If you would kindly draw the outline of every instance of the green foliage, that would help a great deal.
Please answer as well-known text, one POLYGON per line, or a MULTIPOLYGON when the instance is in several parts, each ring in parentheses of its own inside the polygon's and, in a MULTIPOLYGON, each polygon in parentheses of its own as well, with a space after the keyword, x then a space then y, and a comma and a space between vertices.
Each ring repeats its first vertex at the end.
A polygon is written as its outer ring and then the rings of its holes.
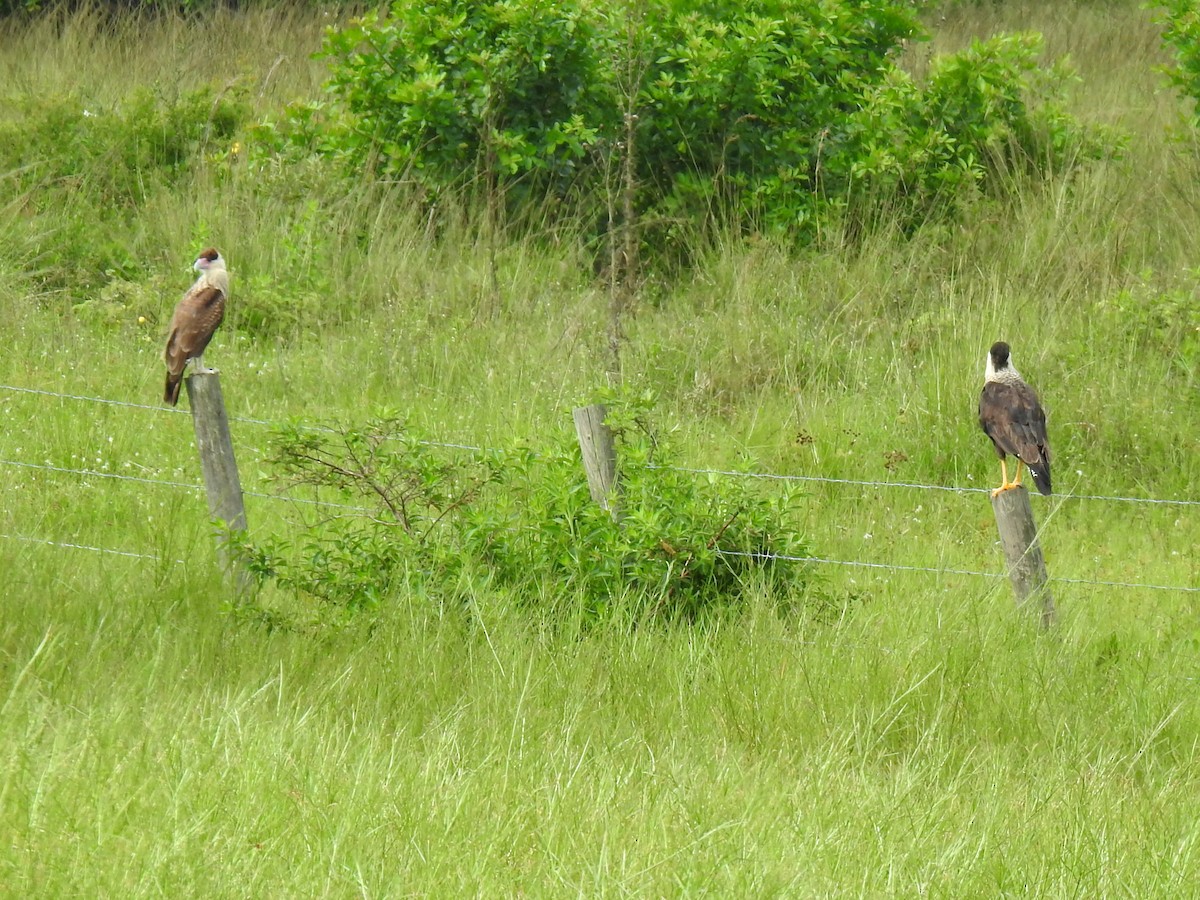
POLYGON ((177 188, 207 151, 225 147, 249 111, 244 102, 235 94, 201 89, 167 100, 145 89, 135 92, 114 108, 101 108, 77 95, 19 100, 15 116, 0 122, 0 169, 8 173, 5 192, 19 199, 21 212, 28 220, 53 219, 52 227, 29 230, 29 254, 42 282, 51 286, 95 287, 114 275, 124 277, 139 273, 140 263, 131 257, 121 237, 147 199, 159 190, 177 188))
POLYGON ((497 462, 487 457, 443 458, 394 417, 382 417, 359 429, 347 428, 316 431, 298 426, 285 428, 277 436, 277 449, 272 461, 280 477, 293 487, 306 486, 335 493, 349 515, 315 523, 297 538, 294 554, 290 542, 269 542, 247 547, 253 570, 263 579, 274 578, 282 587, 324 600, 337 607, 351 610, 374 606, 392 594, 410 571, 437 584, 446 560, 439 538, 455 520, 446 516, 476 499, 484 486, 500 477, 497 462))
POLYGON ((128 208, 144 198, 159 181, 171 184, 209 147, 226 144, 248 113, 246 105, 234 94, 216 95, 207 87, 172 99, 161 98, 148 90, 138 90, 112 110, 94 106, 78 95, 20 100, 17 116, 0 125, 0 166, 21 170, 20 181, 30 188, 42 188, 38 195, 53 203, 56 188, 65 188, 74 193, 82 192, 100 208, 128 208))
POLYGON ((763 0, 750 3, 672 3, 663 21, 645 25, 652 34, 652 62, 640 90, 639 173, 651 192, 644 202, 666 218, 694 222, 733 214, 734 222, 805 231, 814 221, 822 195, 829 188, 822 180, 823 157, 841 141, 849 118, 870 86, 879 83, 892 66, 887 55, 920 30, 910 5, 886 1, 813 3, 763 0))
POLYGON ((321 432, 291 428, 280 434, 274 464, 288 483, 333 491, 359 513, 312 525, 292 543, 268 542, 246 548, 260 578, 347 610, 374 607, 398 593, 399 588, 448 599, 466 579, 487 575, 521 605, 556 620, 566 615, 593 622, 627 614, 637 619, 689 620, 738 604, 746 589, 799 592, 808 577, 804 565, 774 560, 764 555, 805 555, 807 547, 788 521, 789 495, 760 496, 745 479, 702 477, 670 467, 671 453, 644 428, 645 405, 615 423, 620 446, 623 515, 620 524, 590 498, 576 446, 566 437, 546 453, 523 448, 447 455, 392 418, 377 419, 363 428, 321 432))
MULTIPOLYGON (((1200 105, 1200 11, 1193 0, 1161 0, 1161 22, 1163 26, 1163 40, 1174 56, 1174 64, 1166 71, 1171 81, 1187 98, 1200 105)), ((1194 126, 1200 126, 1200 106, 1193 106, 1191 121, 1194 126)))
MULTIPOLYGON (((1197 586, 1200 528, 1196 506, 1089 501, 1077 495, 1200 499, 1200 363, 1172 350, 1195 345, 1200 186, 1193 146, 1165 139, 1178 103, 1154 92, 1159 36, 1142 9, 1079 18, 1080 3, 1005 3, 939 24, 939 44, 966 47, 973 36, 1036 16, 1056 29, 1047 41, 1077 47, 1087 80, 1075 105, 1087 120, 1125 121, 1137 135, 1128 155, 1046 189, 1027 179, 1010 202, 978 204, 955 226, 922 228, 914 241, 879 233, 803 253, 770 238, 722 244, 629 321, 626 374, 661 387, 657 417, 696 466, 728 469, 750 454, 761 472, 991 488, 999 471, 973 416, 987 343, 1005 337, 1048 406, 1062 495, 1034 507, 1064 626, 1041 638, 1013 605, 986 495, 819 482, 788 517, 826 558, 898 567, 819 565, 825 584, 870 600, 832 625, 777 615, 765 601, 715 627, 550 629, 512 603, 574 602, 571 591, 505 585, 469 557, 452 591, 475 615, 443 607, 400 562, 387 587, 372 613, 327 626, 329 605, 268 590, 244 617, 230 614, 202 494, 158 482, 200 482, 188 415, 0 391, 0 459, 96 471, 96 475, 0 466, 0 571, 5 575, 0 793, 0 880, 11 897, 508 896, 562 893, 642 896, 1189 897, 1200 879, 1195 808, 1200 786, 1200 624, 1190 594, 1093 583, 1197 586)), ((422 218, 347 190, 312 193, 313 173, 335 167, 296 152, 259 169, 244 155, 210 203, 215 165, 173 181, 114 234, 121 243, 140 241, 153 272, 114 276, 104 296, 135 314, 160 278, 168 315, 200 227, 221 231, 235 277, 231 318, 251 285, 284 294, 295 264, 336 259, 331 298, 358 313, 296 341, 236 341, 225 323, 213 349, 233 423, 252 536, 292 536, 289 518, 362 514, 265 498, 259 419, 346 417, 385 397, 437 438, 495 444, 565 425, 564 398, 583 394, 604 348, 595 327, 605 296, 582 282, 578 249, 525 242, 496 247, 499 296, 488 308, 486 254, 469 240, 428 241, 422 218)), ((29 217, 11 196, 0 198, 0 383, 150 404, 160 402, 162 322, 138 340, 62 312, 81 295, 44 304, 12 248, 71 218, 29 217)), ((169 77, 208 78, 195 58, 169 68, 185 46, 247 68, 256 88, 274 61, 251 17, 219 30, 200 20, 156 33, 138 49, 169 77)), ((52 98, 81 65, 54 37, 0 49, 9 90, 52 98)), ((125 92, 128 56, 105 43, 91 59, 103 96, 125 92)), ((305 56, 312 27, 281 21, 292 61, 305 56)))
POLYGON ((590 497, 573 436, 546 454, 517 454, 505 478, 506 491, 487 505, 476 505, 467 512, 467 551, 484 562, 501 583, 515 587, 519 596, 531 596, 524 587, 534 572, 550 593, 582 605, 586 618, 606 618, 615 608, 636 618, 695 619, 711 611, 738 606, 748 587, 799 594, 808 576, 803 564, 775 561, 763 555, 805 556, 809 551, 789 520, 791 497, 786 491, 763 495, 747 479, 701 476, 672 467, 676 459, 668 443, 647 428, 648 398, 621 407, 610 403, 608 421, 618 441, 620 523, 590 497))
POLYGON ((307 197, 296 201, 276 227, 277 233, 269 268, 252 273, 237 287, 237 301, 231 314, 234 326, 252 337, 283 336, 293 334, 306 322, 318 321, 333 292, 330 271, 335 247, 325 240, 322 231, 328 219, 328 212, 317 199, 307 197), (280 272, 288 273, 285 279, 278 276, 280 272))
POLYGON ((379 152, 385 170, 405 173, 434 185, 463 182, 478 164, 485 164, 489 175, 509 182, 528 177, 540 189, 568 184, 605 119, 604 79, 599 67, 604 46, 595 21, 576 0, 498 0, 486 4, 460 0, 400 0, 387 16, 373 11, 346 28, 330 32, 324 52, 334 61, 330 86, 356 117, 356 127, 346 139, 355 150, 379 152))
POLYGON ((750 3, 652 2, 613 9, 525 0, 478 4, 439 0, 431 4, 399 3, 388 16, 374 13, 327 37, 332 92, 346 105, 354 123, 336 147, 361 161, 374 159, 437 190, 453 188, 482 173, 488 187, 506 191, 510 211, 540 211, 547 192, 561 201, 573 190, 569 213, 612 219, 623 155, 633 154, 633 209, 652 260, 674 252, 711 227, 773 231, 805 238, 832 215, 850 209, 860 225, 898 207, 916 222, 1013 168, 1036 173, 1060 171, 1078 162, 1080 148, 1095 156, 1101 143, 1064 112, 1060 100, 1072 76, 1064 66, 1040 67, 1038 35, 1001 35, 939 62, 928 84, 917 84, 893 62, 903 42, 922 36, 912 4, 884 0, 809 2, 762 0, 750 3))
POLYGON ((1173 278, 1147 270, 1140 273, 1138 279, 1098 305, 1097 314, 1106 318, 1111 324, 1112 329, 1141 352, 1161 358, 1170 368, 1170 373, 1181 378, 1187 386, 1183 390, 1194 390, 1200 374, 1200 270, 1190 269, 1173 278))
POLYGON ((975 41, 967 50, 937 62, 922 100, 930 128, 942 130, 962 161, 979 159, 987 168, 1005 173, 1018 168, 1036 172, 1052 170, 1063 161, 1070 161, 1082 147, 1095 154, 1101 148, 1087 143, 1088 134, 1060 105, 1063 89, 1079 79, 1064 61, 1047 68, 1038 62, 1043 50, 1042 36, 1036 33, 1002 34, 985 41, 975 41))
POLYGON ((101 330, 133 331, 139 325, 153 321, 162 307, 162 298, 178 293, 178 287, 161 274, 145 280, 130 280, 108 272, 109 280, 97 291, 86 294, 84 299, 73 305, 72 312, 78 318, 101 330))
POLYGON ((277 117, 267 117, 246 128, 246 150, 251 159, 262 165, 280 161, 287 163, 301 162, 316 156, 334 156, 354 142, 352 132, 345 117, 332 112, 327 104, 319 101, 296 101, 286 105, 277 117))
MULTIPOLYGON (((101 12, 112 17, 151 14, 171 14, 196 15, 229 4, 227 0, 52 0, 0 0, 0 17, 31 16, 78 11, 89 12, 101 12)), ((308 5, 315 9, 335 8, 339 6, 358 6, 357 0, 312 0, 308 5)), ((272 0, 239 0, 238 7, 268 6, 272 0)))
POLYGON ((1013 185, 1013 177, 1068 170, 1084 158, 1098 158, 1120 145, 1116 135, 1103 130, 1085 128, 1062 108, 1062 90, 1077 78, 1064 62, 1045 69, 1039 63, 1043 39, 1036 33, 998 35, 986 41, 974 41, 967 50, 935 60, 927 83, 921 86, 905 73, 894 69, 885 80, 868 92, 862 106, 849 115, 842 140, 832 143, 826 166, 826 182, 856 223, 884 215, 898 216, 903 224, 917 224, 935 210, 951 208, 981 190, 1004 191, 1013 185))

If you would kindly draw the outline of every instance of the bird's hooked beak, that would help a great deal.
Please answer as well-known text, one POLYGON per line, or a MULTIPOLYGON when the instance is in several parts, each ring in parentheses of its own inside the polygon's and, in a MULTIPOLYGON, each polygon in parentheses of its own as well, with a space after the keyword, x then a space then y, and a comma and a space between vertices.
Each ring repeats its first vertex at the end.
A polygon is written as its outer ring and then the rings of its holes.
POLYGON ((200 257, 193 263, 193 269, 199 272, 207 269, 210 265, 210 261, 204 257, 200 257))

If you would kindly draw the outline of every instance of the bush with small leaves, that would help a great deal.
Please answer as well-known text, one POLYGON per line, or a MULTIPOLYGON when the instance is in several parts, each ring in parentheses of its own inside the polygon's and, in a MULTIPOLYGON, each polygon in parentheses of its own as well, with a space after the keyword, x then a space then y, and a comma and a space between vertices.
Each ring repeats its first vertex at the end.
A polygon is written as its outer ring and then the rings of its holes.
POLYGON ((1174 64, 1166 70, 1171 81, 1193 104, 1190 120, 1193 126, 1200 126, 1200 12, 1194 0, 1161 0, 1161 23, 1163 27, 1163 41, 1174 56, 1174 64))
POLYGON ((547 618, 591 622, 626 616, 636 621, 690 621, 739 606, 750 590, 796 601, 810 580, 804 563, 778 558, 807 556, 809 550, 791 520, 788 492, 764 494, 748 479, 706 477, 674 468, 669 449, 645 427, 647 404, 621 406, 612 418, 620 446, 623 518, 619 523, 590 498, 576 446, 566 434, 550 450, 446 451, 423 440, 395 418, 379 418, 362 428, 325 431, 290 429, 280 434, 274 463, 283 481, 316 490, 313 498, 340 501, 336 517, 312 520, 295 539, 265 541, 244 547, 258 576, 298 595, 317 598, 341 610, 369 609, 412 593, 447 599, 460 595, 465 584, 504 590, 531 613, 547 618))
POLYGON ((972 43, 966 50, 934 60, 927 83, 920 85, 898 68, 865 94, 862 106, 847 116, 840 141, 832 142, 824 168, 826 186, 853 229, 883 217, 907 227, 949 210, 984 191, 995 195, 1046 173, 1068 173, 1082 161, 1117 152, 1122 144, 1117 133, 1097 126, 1085 127, 1064 110, 1062 92, 1076 77, 1065 63, 1041 66, 1042 38, 1036 33, 999 35, 972 43))
POLYGON ((147 199, 160 189, 176 188, 216 148, 225 148, 250 111, 236 91, 218 93, 206 88, 166 100, 149 91, 137 91, 113 106, 101 106, 74 95, 21 99, 15 115, 0 122, 0 171, 7 172, 7 191, 21 198, 23 211, 31 219, 46 215, 55 226, 19 232, 15 237, 30 243, 13 251, 31 257, 42 282, 51 286, 95 289, 114 277, 139 276, 141 266, 124 241, 147 199))
POLYGON ((332 90, 350 116, 335 151, 403 175, 435 193, 478 184, 511 214, 545 226, 547 214, 604 222, 603 231, 619 228, 632 215, 647 262, 679 262, 698 236, 718 231, 768 231, 804 240, 837 217, 849 215, 851 232, 897 211, 909 222, 939 214, 1014 171, 1056 174, 1101 151, 1108 137, 1085 129, 1064 112, 1060 97, 1073 75, 1063 66, 1042 67, 1037 35, 1001 35, 936 62, 929 83, 918 84, 897 65, 896 56, 907 41, 923 37, 913 4, 896 0, 751 0, 653 0, 617 7, 525 0, 466 3, 461 0, 402 1, 387 14, 372 13, 327 38, 332 90))
POLYGON ((602 65, 605 42, 597 16, 578 0, 495 0, 483 4, 464 0, 400 1, 388 13, 370 12, 347 27, 328 34, 324 54, 332 60, 331 88, 355 118, 345 144, 363 158, 376 155, 389 175, 403 174, 428 186, 465 185, 478 175, 540 200, 546 191, 559 192, 569 185, 612 109, 602 65))

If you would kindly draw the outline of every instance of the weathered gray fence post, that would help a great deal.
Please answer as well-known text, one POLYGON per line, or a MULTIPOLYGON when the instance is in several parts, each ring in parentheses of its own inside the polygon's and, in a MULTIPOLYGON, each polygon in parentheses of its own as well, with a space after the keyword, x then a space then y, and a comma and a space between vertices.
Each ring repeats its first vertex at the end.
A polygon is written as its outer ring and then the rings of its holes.
MULTIPOLYGON (((185 381, 205 486, 210 516, 223 522, 233 531, 245 531, 247 525, 239 474, 237 469, 218 372, 192 373, 185 381)), ((249 572, 240 560, 234 558, 225 538, 222 534, 218 539, 218 556, 222 566, 240 595, 246 592, 250 585, 249 572)))
POLYGON ((620 485, 617 474, 617 459, 614 439, 611 429, 605 424, 606 408, 601 404, 573 409, 573 416, 591 496, 598 503, 619 523, 622 517, 620 485))
POLYGON ((1056 621, 1056 612, 1048 584, 1048 575, 1043 555, 1037 539, 1037 529, 1034 521, 1028 492, 1024 484, 992 496, 992 504, 1017 607, 1022 608, 1031 603, 1040 604, 1042 628, 1049 628, 1056 621))

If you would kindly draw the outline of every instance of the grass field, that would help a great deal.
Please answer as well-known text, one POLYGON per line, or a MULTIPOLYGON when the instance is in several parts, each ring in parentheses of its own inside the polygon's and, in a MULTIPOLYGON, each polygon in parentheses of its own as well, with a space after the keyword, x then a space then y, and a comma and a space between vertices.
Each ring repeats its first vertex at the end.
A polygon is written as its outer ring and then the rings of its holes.
MULTIPOLYGON (((254 175, 217 160, 183 190, 156 192, 118 242, 143 264, 135 276, 110 275, 103 304, 42 279, 41 235, 80 223, 27 214, 29 197, 0 193, 0 492, 0 573, 0 885, 15 896, 1074 896, 1187 897, 1200 879, 1200 705, 1198 701, 1200 506, 1072 497, 1200 501, 1200 156, 1178 124, 1185 107, 1154 68, 1166 60, 1150 12, 1132 3, 955 3, 930 21, 934 40, 910 49, 911 68, 1000 28, 1044 30, 1049 55, 1070 54, 1081 75, 1072 111, 1129 133, 1125 153, 904 241, 891 235, 797 254, 764 242, 717 247, 686 281, 645 297, 628 325, 626 379, 658 394, 658 427, 672 431, 694 467, 970 488, 995 486, 999 467, 974 418, 986 347, 1003 337, 1049 409, 1057 494, 1034 502, 1062 622, 1045 636, 1014 611, 1007 581, 1002 564, 986 494, 858 484, 810 483, 794 512, 819 557, 903 567, 816 566, 823 594, 840 602, 782 619, 765 600, 704 628, 599 628, 569 635, 517 612, 502 592, 478 591, 469 617, 405 595, 368 616, 327 617, 296 599, 274 598, 298 626, 273 630, 235 612, 217 569, 201 492, 151 482, 199 482, 188 415, 11 390, 17 388, 159 406, 163 329, 199 246, 215 242, 229 257, 234 283, 230 317, 205 359, 221 369, 253 531, 286 533, 296 511, 269 497, 269 429, 248 420, 353 421, 390 407, 439 440, 497 447, 559 435, 603 381, 605 293, 580 252, 519 243, 492 249, 467 227, 459 240, 431 240, 403 207, 331 198, 311 172, 254 175), (235 326, 252 301, 297 318, 279 337, 253 340, 235 326), (32 466, 82 469, 148 481, 74 475, 32 466), (297 185, 264 195, 263 178, 297 185)), ((240 90, 260 116, 320 92, 322 15, 299 11, 250 11, 113 28, 91 15, 0 29, 0 117, 11 122, 30 98, 69 96, 106 109, 143 87, 169 98, 203 85, 240 90)))

